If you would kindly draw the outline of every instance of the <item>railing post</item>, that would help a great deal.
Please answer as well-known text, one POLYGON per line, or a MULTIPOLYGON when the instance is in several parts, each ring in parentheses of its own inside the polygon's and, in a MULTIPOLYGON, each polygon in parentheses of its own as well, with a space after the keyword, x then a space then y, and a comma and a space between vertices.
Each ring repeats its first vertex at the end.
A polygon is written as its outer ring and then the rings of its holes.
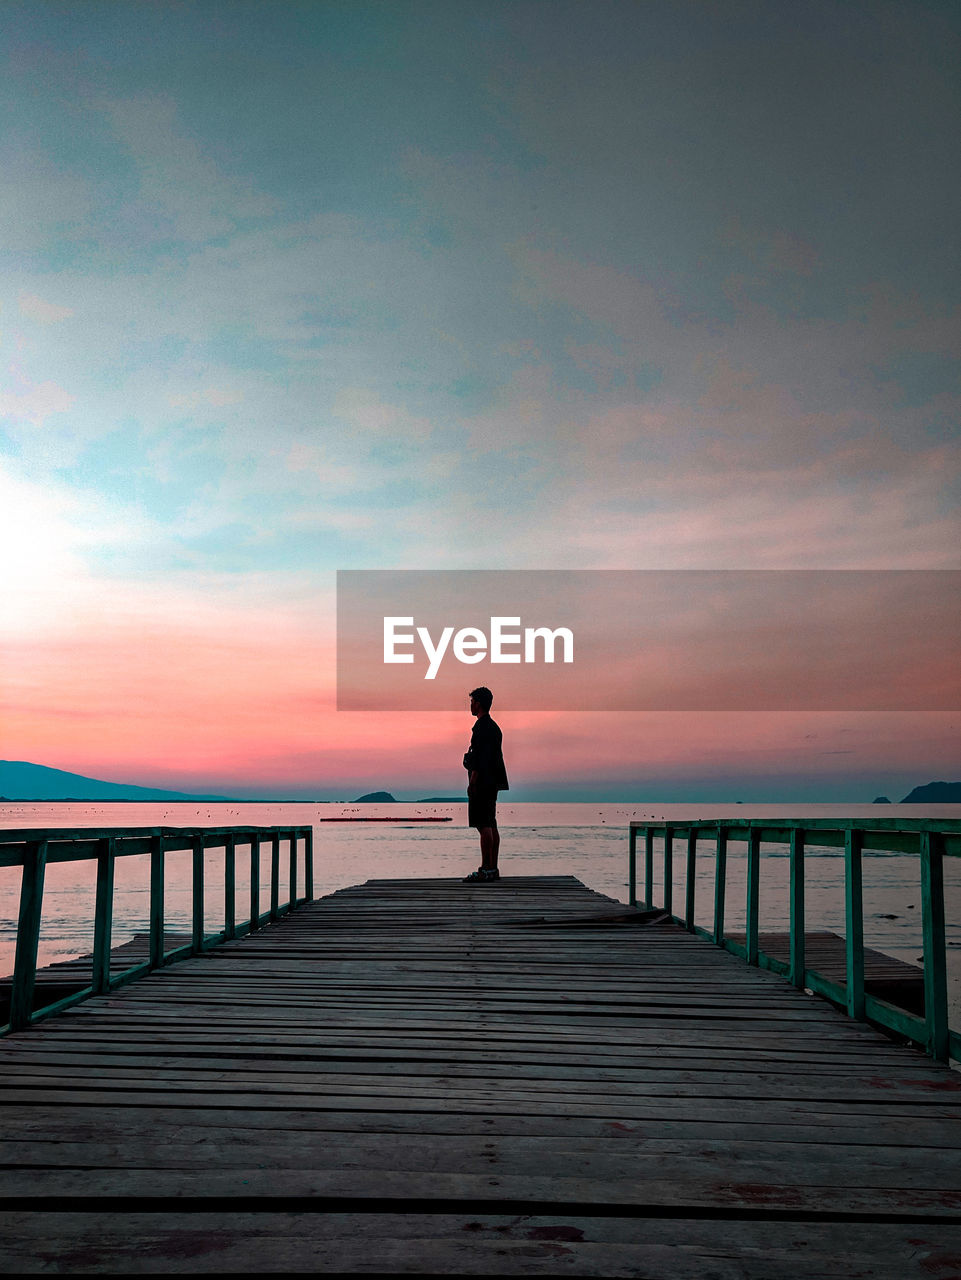
POLYGON ((307 899, 312 901, 314 897, 313 854, 313 826, 307 828, 306 833, 305 856, 305 895, 307 899))
POLYGON ((686 888, 685 919, 687 931, 693 932, 695 927, 695 893, 696 871, 696 851, 697 833, 695 828, 691 827, 688 832, 686 866, 686 888))
POLYGON ((296 902, 297 865, 298 843, 296 830, 291 830, 289 838, 289 906, 290 910, 294 909, 296 902))
POLYGON ((724 898, 727 892, 727 827, 718 826, 718 835, 717 848, 714 853, 714 940, 719 947, 724 942, 724 898))
POLYGON ((758 965, 759 951, 758 937, 759 929, 759 888, 760 866, 760 832, 753 827, 749 827, 747 839, 746 931, 746 947, 748 964, 758 965))
POLYGON ((270 918, 275 921, 279 916, 279 873, 280 851, 280 832, 273 832, 271 838, 271 870, 270 893, 270 918))
POLYGON ((226 838, 224 857, 224 897, 225 939, 232 939, 236 937, 236 885, 235 834, 229 834, 226 838))
POLYGON ((192 848, 192 951, 196 954, 202 953, 205 933, 204 922, 204 874, 205 846, 203 834, 194 836, 192 848))
POLYGON ((151 839, 150 864, 149 931, 149 962, 152 969, 163 965, 164 945, 164 841, 160 834, 151 839))
POLYGON ((260 841, 258 836, 252 833, 250 839, 251 846, 250 851, 250 928, 251 932, 255 931, 259 926, 260 903, 260 841))
POLYGON ((714 924, 714 940, 717 945, 722 945, 724 938, 724 921, 726 886, 727 830, 720 824, 717 829, 716 846, 714 924))
POLYGON ((846 920, 846 1005, 848 1014, 853 1018, 863 1019, 865 1010, 864 983, 863 904, 862 883, 862 837, 860 832, 849 827, 845 832, 845 898, 846 920))
POLYGON ((652 828, 648 827, 645 830, 645 901, 648 908, 654 908, 653 874, 654 856, 653 844, 654 840, 654 834, 652 828))
POLYGON ((945 917, 943 883, 943 841, 940 835, 922 830, 920 837, 921 893, 924 962, 924 1001, 928 1054, 943 1061, 948 1061, 950 1036, 948 1018, 945 943, 945 917))
POLYGON ((114 890, 115 838, 108 837, 100 840, 97 858, 97 875, 95 905, 92 985, 94 993, 103 994, 110 990, 110 957, 112 934, 112 919, 114 890))
POLYGON ((23 864, 14 970, 11 993, 10 1030, 18 1030, 30 1024, 36 973, 47 848, 47 841, 40 841, 27 847, 23 864))
POLYGON ((673 915, 672 905, 673 901, 673 828, 669 825, 664 827, 664 909, 669 915, 673 915))
POLYGON ((636 860, 637 830, 632 824, 629 829, 629 849, 628 872, 629 906, 637 907, 636 888, 636 860))
POLYGON ((790 922, 790 946, 789 979, 796 987, 804 989, 805 983, 805 931, 804 834, 802 830, 795 828, 790 832, 790 879, 789 900, 790 922))

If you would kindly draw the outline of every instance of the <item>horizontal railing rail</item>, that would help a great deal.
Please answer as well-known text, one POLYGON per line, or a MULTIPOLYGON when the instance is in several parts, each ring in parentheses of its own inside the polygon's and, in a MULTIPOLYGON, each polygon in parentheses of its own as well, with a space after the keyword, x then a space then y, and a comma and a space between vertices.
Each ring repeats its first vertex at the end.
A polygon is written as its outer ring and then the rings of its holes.
POLYGON ((858 1019, 869 1021, 909 1040, 940 1061, 961 1060, 961 1034, 949 1027, 948 1009, 943 859, 961 856, 961 820, 919 819, 808 819, 710 820, 684 821, 631 821, 629 831, 629 902, 666 911, 677 924, 758 966, 786 975, 794 985, 823 995, 858 1019), (922 924, 924 1017, 912 1013, 865 991, 862 855, 873 851, 913 855, 918 857, 922 924), (844 850, 845 984, 838 983, 806 965, 805 953, 805 849, 826 847, 844 850), (759 892, 765 842, 789 846, 789 961, 766 954, 759 944, 759 892), (744 943, 728 935, 725 929, 728 845, 743 841, 747 859, 744 943), (695 924, 698 841, 704 839, 714 843, 714 891, 713 928, 706 929, 695 924), (685 838, 684 915, 674 914, 674 840, 685 838), (663 841, 663 903, 654 902, 654 839, 663 841), (644 886, 642 903, 638 903, 637 856, 639 838, 644 837, 644 886))
POLYGON ((254 931, 313 898, 313 833, 311 827, 249 827, 62 829, 0 830, 0 867, 22 867, 15 955, 8 1023, 0 1028, 0 1035, 23 1028, 94 995, 103 994, 156 969, 254 931), (34 1003, 46 867, 54 863, 96 861, 92 981, 81 989, 34 1009, 34 1003), (111 968, 111 941, 114 923, 114 870, 117 857, 149 854, 149 958, 115 973, 111 968), (165 857, 171 852, 192 852, 191 903, 191 942, 166 950, 165 857), (206 929, 204 911, 205 853, 209 849, 223 848, 224 928, 211 932, 206 929), (236 919, 236 854, 243 846, 250 846, 249 917, 236 919), (270 841, 268 907, 262 910, 261 845, 270 841), (289 867, 286 901, 280 899, 281 844, 288 843, 289 867))

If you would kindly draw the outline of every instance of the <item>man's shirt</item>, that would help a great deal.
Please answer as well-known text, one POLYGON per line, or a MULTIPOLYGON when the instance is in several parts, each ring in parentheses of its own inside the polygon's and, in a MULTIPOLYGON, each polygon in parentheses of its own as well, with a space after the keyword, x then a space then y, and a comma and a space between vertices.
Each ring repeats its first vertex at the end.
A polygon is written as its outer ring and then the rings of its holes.
POLYGON ((502 733, 499 726, 486 714, 477 718, 473 727, 470 748, 464 760, 465 767, 470 771, 478 771, 478 785, 494 790, 508 790, 509 786, 502 750, 502 733))

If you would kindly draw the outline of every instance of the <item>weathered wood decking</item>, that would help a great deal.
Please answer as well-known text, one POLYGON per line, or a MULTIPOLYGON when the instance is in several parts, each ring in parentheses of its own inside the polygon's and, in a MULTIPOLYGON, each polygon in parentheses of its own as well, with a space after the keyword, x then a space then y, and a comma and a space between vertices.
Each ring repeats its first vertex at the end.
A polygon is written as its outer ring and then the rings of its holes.
POLYGON ((375 881, 320 900, 252 936, 177 964, 0 1041, 0 1097, 4 1115, 0 1265, 7 1271, 126 1272, 396 1272, 693 1277, 885 1277, 961 1277, 961 1077, 688 933, 591 892, 571 877, 506 878, 493 886, 444 881, 375 881))

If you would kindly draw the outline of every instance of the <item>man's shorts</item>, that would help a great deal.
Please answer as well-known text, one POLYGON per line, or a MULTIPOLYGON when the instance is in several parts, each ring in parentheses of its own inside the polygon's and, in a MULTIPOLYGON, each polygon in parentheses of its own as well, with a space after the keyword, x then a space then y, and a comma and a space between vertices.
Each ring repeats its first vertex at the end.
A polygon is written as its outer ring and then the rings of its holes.
POLYGON ((497 791, 492 789, 480 789, 475 787, 468 797, 468 826, 475 828, 496 827, 496 811, 497 791))

